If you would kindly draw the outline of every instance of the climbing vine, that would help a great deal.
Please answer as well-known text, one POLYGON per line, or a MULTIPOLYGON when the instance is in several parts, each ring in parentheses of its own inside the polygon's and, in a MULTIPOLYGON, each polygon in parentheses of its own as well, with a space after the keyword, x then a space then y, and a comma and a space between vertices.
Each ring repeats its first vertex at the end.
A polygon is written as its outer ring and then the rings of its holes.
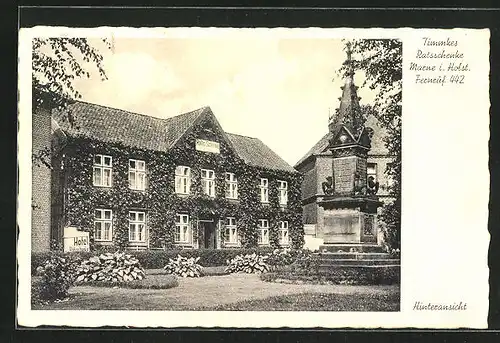
MULTIPOLYGON (((192 222, 200 218, 214 218, 216 222, 229 216, 235 217, 242 247, 257 247, 258 232, 257 227, 259 218, 267 218, 270 224, 270 246, 279 247, 279 234, 278 221, 287 220, 289 224, 289 236, 294 247, 302 247, 304 240, 300 187, 302 178, 300 174, 285 171, 265 169, 248 165, 237 155, 208 118, 188 132, 167 152, 161 152, 134 148, 118 142, 112 144, 94 140, 83 136, 69 138, 62 158, 67 177, 66 188, 66 225, 72 225, 89 232, 91 246, 95 247, 93 228, 94 212, 95 208, 107 208, 113 210, 113 244, 124 249, 128 244, 128 210, 145 210, 147 217, 147 225, 149 229, 149 247, 158 247, 171 248, 174 244, 175 223, 176 213, 188 213, 192 222), (93 187, 92 179, 94 154, 112 155, 112 188, 93 187), (129 158, 145 160, 146 166, 146 191, 131 190, 128 186, 128 162, 129 158), (191 167, 191 191, 189 195, 180 196, 175 193, 175 168, 179 165, 191 167), (213 199, 203 193, 201 182, 201 168, 214 170, 216 195, 213 199), (238 200, 225 199, 225 172, 236 173, 238 180, 238 200), (194 142, 197 138, 218 141, 220 145, 220 154, 196 151, 194 142), (279 205, 277 180, 284 180, 288 182, 288 202, 285 208, 279 205), (261 204, 259 192, 259 177, 269 178, 269 204, 261 204)), ((203 234, 193 227, 193 242, 200 240, 203 234)), ((223 230, 221 230, 221 242, 223 242, 223 230)))

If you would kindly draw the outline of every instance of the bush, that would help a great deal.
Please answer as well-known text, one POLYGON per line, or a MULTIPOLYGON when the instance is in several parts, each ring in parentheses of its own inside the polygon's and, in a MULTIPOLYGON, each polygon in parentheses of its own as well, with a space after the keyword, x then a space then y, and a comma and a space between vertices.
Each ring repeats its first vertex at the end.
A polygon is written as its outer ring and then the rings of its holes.
POLYGON ((230 273, 227 271, 225 266, 216 266, 214 267, 204 267, 201 273, 202 276, 216 276, 227 275, 230 273))
POLYGON ((280 271, 261 275, 262 281, 275 282, 283 282, 285 281, 293 283, 333 284, 356 285, 379 285, 400 284, 400 268, 392 266, 376 266, 364 267, 348 266, 346 267, 340 267, 332 268, 327 271, 323 271, 315 273, 299 273, 296 271, 280 271))
POLYGON ((264 272, 269 271, 269 266, 267 263, 268 255, 259 255, 255 253, 251 254, 243 255, 238 255, 232 259, 227 261, 228 267, 227 265, 226 271, 230 273, 239 273, 237 272, 253 273, 257 272, 260 273, 264 272))
POLYGON ((145 276, 144 270, 137 259, 131 255, 120 252, 112 253, 107 253, 92 257, 87 260, 85 260, 76 268, 75 275, 75 281, 78 283, 93 281, 124 282, 135 280, 142 280, 145 276))
POLYGON ((167 273, 176 275, 182 277, 200 277, 203 267, 197 263, 200 259, 200 257, 195 258, 193 257, 188 258, 178 255, 176 259, 169 259, 169 263, 163 267, 167 273))
POLYGON ((32 285, 32 290, 35 297, 34 301, 52 301, 66 298, 68 295, 68 290, 73 284, 75 279, 74 270, 74 265, 75 261, 63 256, 56 252, 52 252, 44 262, 36 268, 37 275, 41 277, 38 282, 34 282, 32 285))

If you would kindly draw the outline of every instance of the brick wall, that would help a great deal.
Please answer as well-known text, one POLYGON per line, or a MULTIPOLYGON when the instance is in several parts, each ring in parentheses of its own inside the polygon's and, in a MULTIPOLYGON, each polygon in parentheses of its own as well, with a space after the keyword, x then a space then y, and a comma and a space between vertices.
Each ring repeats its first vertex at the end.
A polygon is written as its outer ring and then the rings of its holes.
POLYGON ((317 157, 316 168, 317 177, 316 190, 316 194, 323 194, 322 185, 322 183, 326 181, 326 177, 331 176, 333 175, 332 166, 332 157, 330 156, 319 156, 317 157))
MULTIPOLYGON (((32 240, 32 251, 36 252, 41 251, 46 251, 50 249, 51 207, 51 171, 47 166, 43 165, 37 166, 34 162, 32 172, 32 228, 31 232, 32 240)), ((45 148, 50 148, 51 140, 51 122, 50 113, 44 110, 40 110, 32 114, 32 148, 34 154, 45 148)))
POLYGON ((303 173, 304 177, 301 186, 302 197, 303 199, 307 198, 316 194, 317 174, 313 158, 313 160, 301 168, 300 167, 299 172, 303 173))

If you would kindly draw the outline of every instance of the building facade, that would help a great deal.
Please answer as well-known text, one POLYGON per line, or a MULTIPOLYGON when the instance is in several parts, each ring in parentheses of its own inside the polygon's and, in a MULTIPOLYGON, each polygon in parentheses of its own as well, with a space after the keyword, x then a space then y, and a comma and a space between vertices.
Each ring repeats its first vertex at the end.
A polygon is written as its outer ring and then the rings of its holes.
MULTIPOLYGON (((351 74, 346 80, 345 84, 342 88, 342 97, 339 98, 340 104, 337 114, 329 118, 328 132, 296 163, 295 168, 304 175, 302 190, 303 217, 305 229, 306 245, 312 248, 317 248, 324 244, 330 224, 324 208, 321 204, 325 197, 325 184, 333 187, 336 181, 335 176, 343 173, 343 166, 340 160, 334 162, 335 157, 332 148, 332 143, 339 131, 337 127, 344 120, 348 126, 352 126, 358 111, 360 118, 359 128, 370 128, 370 136, 369 149, 363 157, 363 163, 356 163, 356 167, 360 175, 365 175, 364 184, 371 177, 374 183, 378 183, 377 199, 384 203, 390 201, 389 188, 391 181, 386 172, 386 168, 393 158, 389 155, 384 143, 385 131, 378 123, 377 119, 373 115, 362 113, 362 108, 359 104, 360 99, 357 95, 357 90, 351 74)), ((359 235, 343 235, 339 234, 334 238, 340 242, 351 243, 359 241, 359 235)), ((354 174, 349 170, 349 175, 344 176, 348 185, 354 185, 354 174)), ((374 242, 380 244, 382 239, 381 231, 375 228, 374 242)), ((356 134, 349 132, 348 137, 353 136, 352 144, 356 144, 356 134)), ((352 222, 344 225, 344 230, 349 232, 352 222)), ((347 206, 344 210, 347 214, 350 210, 347 206)), ((349 130, 355 132, 356 127, 349 130)))
MULTIPOLYGON (((83 102, 76 102, 64 110, 52 113, 52 145, 53 149, 50 198, 51 206, 50 233, 61 243, 68 228, 89 233, 90 246, 116 246, 132 249, 206 248, 210 249, 265 246, 280 247, 302 247, 304 238, 301 201, 301 175, 258 139, 224 132, 210 108, 206 107, 174 117, 162 119, 83 102), (67 120, 69 112, 74 122, 67 120)), ((33 237, 48 228, 33 227, 33 237)))

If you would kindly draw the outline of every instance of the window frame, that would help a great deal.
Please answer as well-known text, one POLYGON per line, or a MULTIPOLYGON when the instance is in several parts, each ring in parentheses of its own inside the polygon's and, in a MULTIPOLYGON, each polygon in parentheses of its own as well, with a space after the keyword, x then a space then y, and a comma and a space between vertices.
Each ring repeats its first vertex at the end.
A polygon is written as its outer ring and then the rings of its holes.
POLYGON ((377 163, 373 162, 369 162, 368 164, 367 162, 367 181, 369 177, 372 176, 374 177, 374 182, 377 182, 378 180, 378 167, 377 163), (369 173, 369 166, 372 165, 374 166, 374 173, 369 173))
POLYGON ((129 219, 129 230, 128 234, 129 242, 132 243, 146 243, 147 241, 147 237, 146 215, 145 211, 137 210, 129 210, 128 221, 129 219), (143 226, 143 240, 135 239, 138 235, 139 231, 136 230, 139 228, 139 224, 143 226), (135 228, 136 229, 134 239, 131 239, 131 230, 133 224, 135 228), (130 216, 133 212, 135 215, 135 219, 131 220, 130 216), (143 216, 143 221, 138 220, 140 214, 144 215, 143 216))
POLYGON ((92 181, 94 187, 100 187, 111 188, 113 184, 113 175, 112 177, 113 161, 112 156, 108 155, 100 154, 93 154, 92 181), (109 171, 109 185, 104 183, 105 178, 104 177, 105 171, 109 171), (96 169, 99 170, 101 183, 99 184, 96 183, 96 169), (96 157, 100 157, 100 163, 96 163, 96 157), (105 164, 106 158, 109 158, 109 165, 105 164))
POLYGON ((191 188, 191 167, 183 165, 178 165, 175 169, 174 190, 176 194, 183 194, 185 195, 190 194, 191 188), (179 179, 182 183, 181 188, 185 188, 186 190, 185 192, 178 189, 178 181, 179 179), (183 168, 182 173, 178 173, 178 168, 183 168), (183 173, 186 169, 187 171, 187 175, 183 173))
POLYGON ((129 173, 128 171, 129 179, 129 189, 135 190, 138 191, 145 191, 146 189, 146 164, 145 160, 133 159, 129 159, 129 173), (144 175, 143 176, 143 188, 138 188, 137 186, 138 182, 137 181, 140 174, 144 175), (134 180, 136 187, 132 187, 130 180, 130 177, 131 173, 134 173, 134 180), (144 166, 144 168, 143 169, 139 169, 137 168, 138 162, 142 162, 144 166), (135 162, 135 168, 131 168, 131 162, 135 162))
POLYGON ((113 239, 113 213, 112 209, 102 208, 96 208, 94 211, 94 240, 97 242, 111 242, 113 239), (109 222, 109 238, 107 239, 101 237, 105 237, 106 225, 109 222), (99 223, 100 227, 101 238, 97 238, 97 231, 96 224, 99 223), (98 210, 102 216, 98 218, 95 215, 98 210), (110 212, 110 218, 106 219, 105 213, 110 212))
POLYGON ((259 231, 258 242, 257 240, 258 245, 268 245, 270 244, 269 235, 269 231, 270 229, 269 224, 269 220, 267 219, 259 219, 258 229, 259 231), (267 223, 267 226, 264 226, 263 223, 267 223), (267 230, 267 235, 264 235, 264 231, 265 233, 267 230), (266 237, 266 241, 264 241, 263 237, 266 237))
POLYGON ((191 242, 191 228, 189 214, 183 213, 176 213, 175 226, 174 239, 174 243, 177 244, 190 244, 191 242), (187 228, 186 232, 185 237, 186 240, 180 240, 183 235, 182 227, 186 227, 187 228), (182 219, 184 216, 186 219, 186 223, 183 222, 182 219), (178 241, 177 236, 179 236, 179 240, 178 241), (180 219, 178 222, 178 218, 180 219))
POLYGON ((224 225, 224 244, 233 245, 235 245, 239 243, 238 230, 235 217, 226 217, 226 221, 224 225), (231 234, 232 230, 234 230, 234 234, 231 234), (230 239, 233 238, 233 240, 230 239), (229 220, 229 225, 228 223, 229 220))
POLYGON ((210 197, 215 198, 216 194, 215 185, 215 181, 216 177, 215 176, 215 171, 211 169, 204 169, 202 168, 200 172, 201 185, 202 185, 203 190, 203 194, 204 194, 210 197), (207 175, 211 174, 209 173, 211 172, 213 176, 211 177, 213 178, 204 177, 202 172, 206 172, 207 175), (210 194, 210 190, 213 190, 213 194, 210 194), (204 184, 205 181, 205 186, 204 184))
POLYGON ((282 246, 286 246, 290 245, 290 241, 289 234, 290 233, 289 229, 289 225, 288 221, 279 221, 278 225, 279 239, 279 245, 282 246), (286 242, 283 241, 283 232, 286 232, 286 242))
POLYGON ((288 182, 283 180, 277 180, 278 184, 278 194, 279 202, 280 206, 286 206, 288 203, 288 182), (283 190, 284 192, 284 197, 283 194, 283 190), (281 186, 285 185, 284 186, 284 187, 281 186), (284 200, 284 201, 281 200, 285 199, 284 200))
POLYGON ((260 202, 265 204, 269 203, 269 179, 267 178, 262 178, 261 176, 260 181, 259 187, 260 191, 260 202), (265 185, 263 185, 263 181, 265 180, 265 185))
POLYGON ((235 173, 227 172, 225 174, 225 182, 226 188, 225 197, 228 199, 234 199, 234 200, 238 199, 238 181, 237 177, 235 173), (234 189, 232 189, 232 186, 234 186, 234 189), (228 194, 228 190, 229 192, 229 197, 228 194), (229 179, 228 181, 228 177, 229 175, 229 179))

